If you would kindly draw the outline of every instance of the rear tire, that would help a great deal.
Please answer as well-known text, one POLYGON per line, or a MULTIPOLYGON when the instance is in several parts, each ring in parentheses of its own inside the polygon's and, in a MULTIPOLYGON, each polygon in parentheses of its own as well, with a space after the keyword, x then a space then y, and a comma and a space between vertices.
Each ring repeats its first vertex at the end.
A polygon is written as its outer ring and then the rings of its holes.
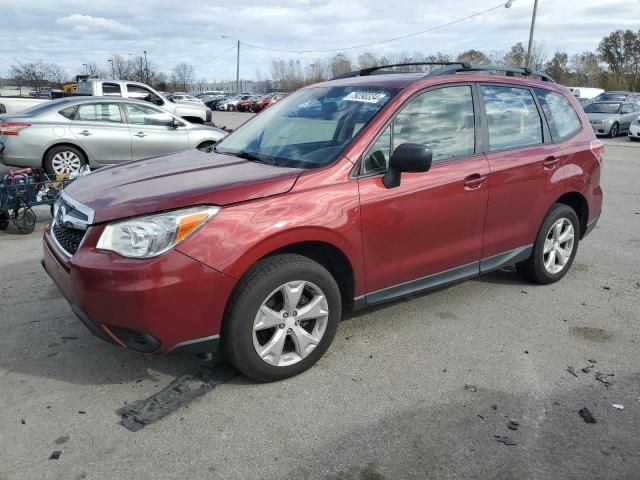
POLYGON ((532 254, 529 259, 516 264, 516 269, 521 276, 532 282, 544 285, 559 281, 569 270, 577 252, 580 234, 580 224, 576 213, 570 206, 556 203, 550 208, 541 226, 535 241, 532 254))
POLYGON ((341 295, 336 281, 324 267, 309 258, 294 254, 283 254, 266 258, 258 262, 245 274, 236 287, 227 307, 222 334, 222 343, 228 359, 245 375, 259 382, 270 382, 284 379, 298 374, 309 368, 319 360, 329 347, 336 333, 341 316, 341 295))
POLYGON ((44 167, 47 173, 51 175, 56 175, 65 173, 69 174, 75 171, 79 171, 82 166, 86 165, 86 159, 83 153, 78 148, 68 145, 59 145, 50 149, 45 156, 44 163, 44 167))

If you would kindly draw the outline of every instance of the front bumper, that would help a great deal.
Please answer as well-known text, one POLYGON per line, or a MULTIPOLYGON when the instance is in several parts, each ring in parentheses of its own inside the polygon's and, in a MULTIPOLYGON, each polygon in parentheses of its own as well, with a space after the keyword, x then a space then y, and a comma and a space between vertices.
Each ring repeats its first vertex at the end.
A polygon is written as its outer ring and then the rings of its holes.
POLYGON ((111 252, 98 251, 94 247, 102 231, 101 227, 90 228, 80 248, 70 259, 56 246, 51 236, 50 226, 46 227, 43 242, 43 267, 70 304, 77 317, 98 337, 121 347, 144 353, 202 353, 215 351, 218 345, 222 318, 227 300, 235 284, 235 280, 175 250, 154 259, 144 260, 127 259, 111 252))
POLYGON ((595 135, 608 135, 610 131, 612 126, 612 122, 605 121, 604 123, 599 123, 595 124, 591 123, 591 125, 595 135))
POLYGON ((640 125, 637 125, 631 124, 629 128, 628 135, 628 136, 633 138, 640 139, 640 125))

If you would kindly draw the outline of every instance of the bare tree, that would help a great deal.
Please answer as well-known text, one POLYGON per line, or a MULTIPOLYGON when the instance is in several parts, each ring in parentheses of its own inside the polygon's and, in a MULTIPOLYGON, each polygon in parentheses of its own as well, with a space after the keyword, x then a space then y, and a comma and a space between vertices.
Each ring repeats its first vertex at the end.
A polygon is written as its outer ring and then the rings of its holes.
POLYGON ((456 58, 456 61, 477 64, 490 64, 491 60, 488 55, 481 51, 472 49, 461 52, 456 58))
POLYGON ((33 86, 38 93, 44 86, 52 84, 59 87, 68 79, 68 74, 64 68, 56 64, 43 62, 42 60, 28 63, 23 63, 16 60, 10 69, 10 75, 20 87, 25 86, 33 86))
POLYGON ((352 71, 354 69, 351 62, 351 59, 343 53, 339 53, 333 57, 330 61, 329 67, 332 77, 352 71))
POLYGON ((173 72, 173 78, 175 79, 175 83, 181 87, 183 91, 187 91, 188 86, 194 81, 195 75, 195 71, 193 66, 185 62, 181 62, 174 67, 173 72))

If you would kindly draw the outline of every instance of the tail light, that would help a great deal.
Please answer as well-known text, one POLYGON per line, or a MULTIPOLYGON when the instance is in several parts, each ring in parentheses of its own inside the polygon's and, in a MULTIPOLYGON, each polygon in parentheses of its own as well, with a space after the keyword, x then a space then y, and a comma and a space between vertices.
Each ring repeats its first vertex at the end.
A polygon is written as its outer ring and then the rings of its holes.
POLYGON ((23 123, 0 123, 0 135, 8 135, 17 136, 20 131, 31 126, 31 124, 23 123))
POLYGON ((594 156, 598 161, 600 163, 602 163, 605 149, 605 145, 602 141, 595 139, 597 140, 592 140, 590 144, 590 149, 594 156))

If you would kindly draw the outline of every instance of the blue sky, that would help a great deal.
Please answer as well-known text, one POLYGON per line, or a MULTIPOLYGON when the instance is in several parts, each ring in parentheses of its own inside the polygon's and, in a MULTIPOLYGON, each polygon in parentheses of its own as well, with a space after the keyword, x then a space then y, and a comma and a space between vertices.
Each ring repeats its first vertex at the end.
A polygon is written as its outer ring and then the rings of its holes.
MULTIPOLYGON (((204 2, 193 0, 112 0, 101 2, 82 0, 31 1, 26 0, 0 0, 0 76, 6 75, 14 59, 26 62, 40 59, 62 65, 73 75, 80 73, 83 63, 95 62, 107 68, 107 60, 113 53, 137 55, 147 50, 150 61, 168 73, 178 62, 185 61, 196 67, 196 78, 227 79, 235 77, 235 59, 234 40, 277 49, 326 50, 374 42, 423 30, 499 5, 501 1, 361 0, 311 0, 219 2, 204 2)), ((640 29, 640 0, 540 0, 536 36, 550 55, 559 50, 575 53, 595 49, 603 36, 616 29, 640 29)), ((500 8, 490 13, 444 28, 412 38, 347 52, 355 57, 366 50, 376 54, 456 52, 472 48, 488 51, 503 51, 518 41, 527 42, 533 0, 515 0, 510 9, 500 8)), ((271 58, 298 59, 307 64, 331 53, 275 53, 244 46, 241 50, 241 77, 254 78, 258 69, 268 78, 271 58)))

